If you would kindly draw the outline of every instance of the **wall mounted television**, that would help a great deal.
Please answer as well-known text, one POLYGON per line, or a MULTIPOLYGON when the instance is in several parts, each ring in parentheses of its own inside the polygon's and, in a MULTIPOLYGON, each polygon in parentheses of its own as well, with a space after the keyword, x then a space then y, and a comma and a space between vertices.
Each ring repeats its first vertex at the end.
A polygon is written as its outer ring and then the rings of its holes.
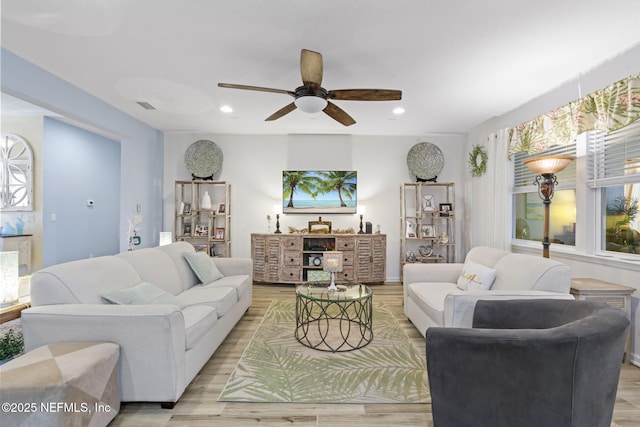
POLYGON ((283 213, 312 213, 316 214, 331 213, 357 213, 357 171, 339 171, 309 170, 307 171, 283 171, 282 178, 283 213))

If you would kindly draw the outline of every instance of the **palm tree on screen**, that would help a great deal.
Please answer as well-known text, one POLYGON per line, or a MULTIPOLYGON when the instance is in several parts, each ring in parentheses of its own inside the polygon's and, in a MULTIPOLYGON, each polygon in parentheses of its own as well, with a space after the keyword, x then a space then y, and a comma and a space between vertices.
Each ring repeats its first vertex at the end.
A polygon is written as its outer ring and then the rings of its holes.
POLYGON ((311 196, 315 199, 318 190, 318 186, 322 183, 320 177, 312 175, 307 171, 283 171, 283 198, 289 197, 287 208, 294 208, 293 196, 296 191, 300 191, 311 196))
POLYGON ((320 192, 324 193, 328 193, 332 191, 337 191, 340 202, 340 207, 345 207, 347 206, 342 196, 352 201, 356 194, 356 181, 357 173, 354 171, 327 171, 321 173, 322 179, 320 192))

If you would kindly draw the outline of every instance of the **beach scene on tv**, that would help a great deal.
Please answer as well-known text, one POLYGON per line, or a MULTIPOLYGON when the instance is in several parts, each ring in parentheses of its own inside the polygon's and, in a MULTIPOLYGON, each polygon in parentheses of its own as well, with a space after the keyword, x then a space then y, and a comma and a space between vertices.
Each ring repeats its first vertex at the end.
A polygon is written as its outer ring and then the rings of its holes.
POLYGON ((283 213, 356 213, 357 203, 357 171, 283 171, 283 213))

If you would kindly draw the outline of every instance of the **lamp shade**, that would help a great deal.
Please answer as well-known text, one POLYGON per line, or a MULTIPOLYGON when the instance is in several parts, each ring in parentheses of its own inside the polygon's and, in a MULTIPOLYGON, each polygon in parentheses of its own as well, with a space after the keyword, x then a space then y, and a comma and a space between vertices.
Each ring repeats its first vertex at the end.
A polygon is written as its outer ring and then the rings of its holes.
POLYGON ((159 237, 159 246, 162 246, 167 245, 172 243, 173 239, 173 233, 171 232, 160 232, 159 237))
POLYGON ((575 158, 574 156, 565 156, 559 155, 557 156, 548 156, 532 158, 524 161, 522 163, 535 173, 540 175, 551 174, 556 174, 566 168, 575 158))
POLYGON ((317 113, 323 110, 328 104, 327 100, 321 97, 309 95, 307 96, 301 96, 296 98, 294 102, 297 108, 307 113, 317 113))
POLYGON ((343 255, 341 251, 330 251, 323 254, 323 270, 329 272, 335 273, 336 272, 341 272, 343 269, 343 255))

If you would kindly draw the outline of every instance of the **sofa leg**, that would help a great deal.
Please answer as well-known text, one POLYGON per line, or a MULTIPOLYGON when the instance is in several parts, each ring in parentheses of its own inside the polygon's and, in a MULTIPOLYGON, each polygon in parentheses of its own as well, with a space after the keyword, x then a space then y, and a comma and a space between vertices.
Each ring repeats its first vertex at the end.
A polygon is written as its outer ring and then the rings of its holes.
POLYGON ((161 402, 161 408, 164 409, 173 409, 176 403, 177 402, 161 402))

